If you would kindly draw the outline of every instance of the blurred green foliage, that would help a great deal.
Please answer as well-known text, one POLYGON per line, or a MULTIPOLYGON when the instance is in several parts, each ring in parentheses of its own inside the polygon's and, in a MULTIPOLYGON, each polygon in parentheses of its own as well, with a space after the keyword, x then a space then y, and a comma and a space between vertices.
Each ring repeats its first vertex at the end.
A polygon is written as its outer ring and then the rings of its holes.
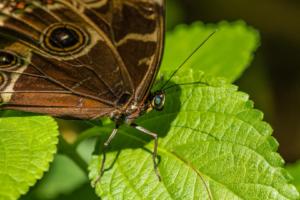
POLYGON ((300 193, 300 161, 297 162, 292 164, 288 164, 286 168, 288 171, 293 177, 294 178, 292 182, 297 188, 300 193))

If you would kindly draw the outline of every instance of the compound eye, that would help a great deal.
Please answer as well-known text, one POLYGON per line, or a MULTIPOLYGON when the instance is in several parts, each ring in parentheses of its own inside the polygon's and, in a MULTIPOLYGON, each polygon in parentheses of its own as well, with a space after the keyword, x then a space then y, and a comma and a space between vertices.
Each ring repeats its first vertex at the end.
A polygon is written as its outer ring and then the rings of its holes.
POLYGON ((165 96, 162 92, 161 94, 156 94, 153 99, 152 102, 152 107, 156 110, 161 111, 163 109, 165 101, 165 96))

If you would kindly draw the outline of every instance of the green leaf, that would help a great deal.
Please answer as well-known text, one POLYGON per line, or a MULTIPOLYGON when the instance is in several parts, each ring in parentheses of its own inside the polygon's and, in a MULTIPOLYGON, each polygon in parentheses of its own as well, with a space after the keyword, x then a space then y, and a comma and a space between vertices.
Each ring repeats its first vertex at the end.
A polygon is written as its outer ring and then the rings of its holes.
POLYGON ((293 176, 293 180, 292 182, 297 188, 299 192, 300 190, 300 161, 297 162, 293 164, 290 164, 286 166, 287 171, 293 176))
POLYGON ((178 73, 178 75, 184 74, 186 70, 193 69, 196 71, 204 71, 207 75, 211 75, 217 77, 224 77, 230 82, 235 81, 242 73, 250 63, 253 57, 253 53, 259 45, 259 35, 256 30, 247 26, 244 22, 240 21, 234 23, 222 22, 217 25, 210 24, 206 25, 200 22, 195 23, 189 26, 187 25, 180 25, 175 28, 175 30, 167 33, 164 56, 160 72, 160 74, 170 73, 174 71, 193 51, 197 47, 213 32, 216 31, 213 37, 208 40, 178 73))
POLYGON ((75 163, 66 156, 62 155, 56 155, 55 159, 51 165, 50 170, 43 178, 31 193, 32 193, 28 199, 32 199, 33 197, 41 199, 54 199, 62 194, 69 194, 82 185, 87 181, 86 175, 84 173, 75 163))
MULTIPOLYGON (((56 154, 53 162, 50 167, 49 171, 43 176, 43 179, 36 184, 22 199, 31 200, 62 199, 67 196, 73 196, 75 197, 78 190, 81 191, 83 186, 86 187, 86 184, 88 184, 90 188, 89 193, 81 194, 81 195, 86 195, 86 199, 91 199, 91 196, 95 196, 93 189, 90 186, 90 184, 86 174, 84 172, 76 163, 64 154, 56 154)), ((88 162, 94 149, 95 144, 95 140, 88 139, 81 142, 77 148, 77 152, 88 162)), ((61 153, 65 151, 62 140, 60 149, 61 153)))
MULTIPOLYGON (((173 79, 174 83, 197 80, 201 80, 203 84, 174 87, 166 92, 166 107, 162 112, 154 111, 140 118, 136 123, 160 135, 158 152, 160 160, 159 169, 162 178, 162 182, 158 181, 153 169, 153 164, 151 159, 153 148, 153 141, 139 132, 127 127, 120 129, 117 136, 111 144, 107 158, 106 171, 100 182, 96 186, 96 193, 104 199, 237 199, 298 199, 299 195, 295 187, 289 184, 290 177, 282 167, 284 160, 275 152, 279 146, 275 139, 271 137, 272 129, 267 123, 262 121, 263 115, 260 111, 253 109, 253 104, 245 93, 238 92, 236 86, 224 84, 224 81, 205 76, 201 73, 191 70, 183 76, 177 76, 173 79)), ((101 157, 95 156, 90 166, 90 178, 94 181, 99 173, 101 157)), ((113 127, 100 127, 89 130, 101 134, 102 142, 107 138, 113 127)))
POLYGON ((37 180, 41 178, 43 174, 49 167, 49 162, 53 161, 53 156, 56 151, 56 145, 58 141, 58 134, 57 125, 53 118, 40 116, 22 117, 2 117, 10 115, 4 114, 0 119, 0 200, 13 200, 18 199, 21 195, 26 193, 30 186, 34 185, 37 180))

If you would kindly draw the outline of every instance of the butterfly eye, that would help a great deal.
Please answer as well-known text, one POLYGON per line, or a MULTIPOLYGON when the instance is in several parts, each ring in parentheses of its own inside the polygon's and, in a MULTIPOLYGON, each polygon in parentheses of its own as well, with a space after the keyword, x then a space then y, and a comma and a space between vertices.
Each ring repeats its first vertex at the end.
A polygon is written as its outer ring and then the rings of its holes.
POLYGON ((0 67, 9 67, 14 65, 15 63, 16 65, 17 60, 16 56, 11 53, 3 51, 0 51, 0 67))
POLYGON ((81 50, 82 50, 82 48, 86 46, 88 38, 87 34, 80 28, 74 25, 68 24, 54 24, 47 29, 41 38, 41 42, 44 49, 53 54, 63 55, 67 55, 71 53, 73 54, 81 50))
POLYGON ((163 109, 165 101, 165 95, 163 93, 159 93, 155 95, 152 101, 152 107, 156 110, 161 111, 163 109))

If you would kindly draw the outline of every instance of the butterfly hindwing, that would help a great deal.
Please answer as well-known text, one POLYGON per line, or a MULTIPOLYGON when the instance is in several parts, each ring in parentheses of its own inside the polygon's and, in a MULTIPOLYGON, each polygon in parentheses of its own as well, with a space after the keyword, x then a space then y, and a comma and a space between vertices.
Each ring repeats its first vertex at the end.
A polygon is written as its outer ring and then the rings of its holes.
POLYGON ((52 1, 48 4, 44 4, 43 1, 34 0, 27 3, 24 8, 15 10, 8 6, 0 10, 0 40, 1 44, 0 61, 0 99, 4 104, 3 108, 29 111, 49 114, 56 116, 65 116, 79 118, 93 118, 107 115, 113 110, 125 104, 131 99, 145 96, 157 71, 161 55, 163 38, 162 2, 158 0, 153 1, 139 0, 127 0, 95 1, 91 0, 79 1, 74 0, 52 1))
POLYGON ((154 76, 158 70, 163 48, 164 32, 164 0, 136 0, 110 1, 104 0, 100 1, 94 0, 95 1, 85 0, 86 3, 89 9, 86 9, 85 14, 89 16, 91 20, 95 22, 101 29, 108 31, 106 24, 110 27, 113 34, 114 43, 128 70, 131 77, 134 77, 133 81, 135 88, 139 88, 137 96, 143 97, 147 89, 142 86, 150 86, 154 76), (96 23, 98 21, 103 21, 103 23, 96 23))

